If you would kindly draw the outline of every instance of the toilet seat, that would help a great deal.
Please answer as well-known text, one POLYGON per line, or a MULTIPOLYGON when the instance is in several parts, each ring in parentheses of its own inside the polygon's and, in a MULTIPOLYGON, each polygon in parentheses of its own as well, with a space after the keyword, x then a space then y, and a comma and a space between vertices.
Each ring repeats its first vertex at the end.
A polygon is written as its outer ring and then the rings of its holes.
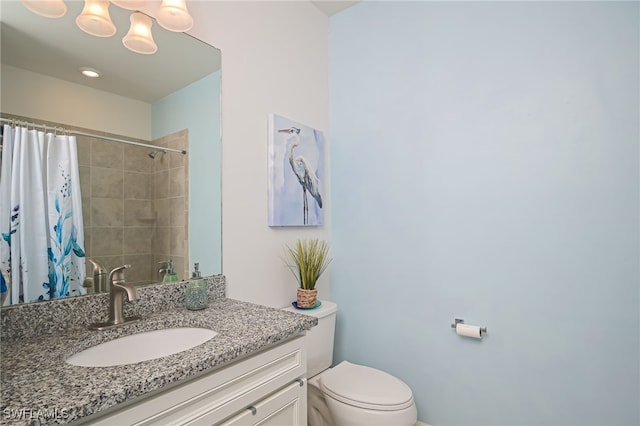
POLYGON ((401 380, 385 372, 372 368, 343 361, 336 366, 324 372, 319 379, 322 390, 329 397, 346 404, 360 408, 383 411, 396 411, 411 407, 414 403, 411 389, 401 380))

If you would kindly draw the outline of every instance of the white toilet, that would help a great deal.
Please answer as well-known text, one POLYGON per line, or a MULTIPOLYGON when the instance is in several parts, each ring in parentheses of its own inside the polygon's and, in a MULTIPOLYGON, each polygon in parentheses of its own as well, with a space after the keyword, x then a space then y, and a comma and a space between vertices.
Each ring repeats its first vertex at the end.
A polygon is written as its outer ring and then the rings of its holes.
POLYGON ((331 368, 333 352, 337 305, 329 301, 321 301, 321 306, 311 310, 299 310, 292 307, 286 310, 318 317, 318 325, 307 332, 308 422, 308 426, 413 426, 417 420, 417 411, 411 389, 399 379, 380 370, 344 361, 331 368))

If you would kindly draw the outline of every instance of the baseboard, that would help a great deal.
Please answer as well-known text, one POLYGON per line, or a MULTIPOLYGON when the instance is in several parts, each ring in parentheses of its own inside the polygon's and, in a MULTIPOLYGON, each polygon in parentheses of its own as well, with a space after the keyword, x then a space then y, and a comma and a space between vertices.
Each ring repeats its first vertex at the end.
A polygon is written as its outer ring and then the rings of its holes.
POLYGON ((432 426, 428 424, 420 421, 419 421, 414 425, 417 426, 432 426))

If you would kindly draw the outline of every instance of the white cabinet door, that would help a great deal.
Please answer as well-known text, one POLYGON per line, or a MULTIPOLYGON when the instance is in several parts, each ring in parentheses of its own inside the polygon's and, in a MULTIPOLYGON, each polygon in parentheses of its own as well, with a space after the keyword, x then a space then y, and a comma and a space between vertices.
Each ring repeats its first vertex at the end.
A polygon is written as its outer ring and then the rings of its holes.
POLYGON ((306 398, 307 388, 306 381, 297 381, 284 388, 276 392, 243 411, 239 414, 224 422, 219 426, 306 426, 306 398))

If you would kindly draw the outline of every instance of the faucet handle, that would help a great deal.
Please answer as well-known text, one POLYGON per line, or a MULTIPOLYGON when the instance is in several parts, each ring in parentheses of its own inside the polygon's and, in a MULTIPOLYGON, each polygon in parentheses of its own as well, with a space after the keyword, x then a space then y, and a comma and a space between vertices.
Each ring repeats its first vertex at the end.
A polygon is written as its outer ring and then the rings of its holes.
POLYGON ((126 264, 112 270, 109 275, 109 281, 113 284, 121 284, 125 283, 125 275, 124 270, 130 268, 131 266, 130 264, 126 264))

